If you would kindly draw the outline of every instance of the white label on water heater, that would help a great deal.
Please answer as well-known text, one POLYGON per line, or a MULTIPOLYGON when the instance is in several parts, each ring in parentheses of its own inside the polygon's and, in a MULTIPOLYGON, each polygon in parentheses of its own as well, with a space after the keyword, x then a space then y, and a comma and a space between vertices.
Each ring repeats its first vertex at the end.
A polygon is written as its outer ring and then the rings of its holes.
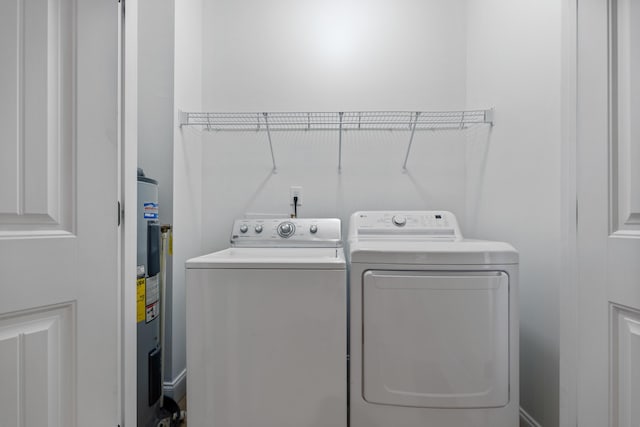
POLYGON ((158 301, 160 296, 159 291, 159 275, 151 277, 146 278, 146 307, 158 301))

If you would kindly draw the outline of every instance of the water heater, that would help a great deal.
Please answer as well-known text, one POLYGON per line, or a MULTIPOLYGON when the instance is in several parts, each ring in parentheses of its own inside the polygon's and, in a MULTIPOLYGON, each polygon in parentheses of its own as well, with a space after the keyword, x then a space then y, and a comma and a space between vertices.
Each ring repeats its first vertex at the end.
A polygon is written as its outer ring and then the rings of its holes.
POLYGON ((156 180, 146 177, 142 169, 138 169, 137 185, 138 189, 137 218, 137 281, 136 286, 137 294, 137 427, 144 427, 155 425, 156 416, 159 408, 162 386, 160 324, 160 268, 161 246, 161 232, 158 214, 158 185, 156 180))

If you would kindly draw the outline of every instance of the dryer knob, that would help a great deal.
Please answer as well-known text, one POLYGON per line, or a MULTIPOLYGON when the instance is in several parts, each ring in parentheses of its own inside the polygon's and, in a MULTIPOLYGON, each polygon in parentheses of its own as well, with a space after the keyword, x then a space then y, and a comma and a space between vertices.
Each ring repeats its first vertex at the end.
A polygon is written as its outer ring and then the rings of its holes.
POLYGON ((317 225, 314 224, 310 226, 310 232, 313 234, 317 233, 318 229, 317 225))
POLYGON ((255 231, 256 233, 260 233, 264 230, 263 229, 262 225, 256 225, 255 227, 255 231))
POLYGON ((248 226, 246 225, 241 225, 240 229, 241 233, 246 233, 248 230, 248 226))
POLYGON ((405 225, 406 223, 406 217, 401 215, 396 215, 394 216, 393 216, 392 220, 395 225, 401 227, 405 225))

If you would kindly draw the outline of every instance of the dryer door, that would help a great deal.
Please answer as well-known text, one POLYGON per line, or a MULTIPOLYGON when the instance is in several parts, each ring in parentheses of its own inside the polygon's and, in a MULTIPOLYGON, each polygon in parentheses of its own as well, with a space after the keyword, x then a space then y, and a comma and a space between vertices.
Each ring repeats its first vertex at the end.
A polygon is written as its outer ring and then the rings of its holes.
POLYGON ((497 407, 506 405, 509 400, 509 296, 508 274, 502 272, 386 271, 367 271, 363 277, 363 398, 372 403, 407 406, 448 408, 497 407))

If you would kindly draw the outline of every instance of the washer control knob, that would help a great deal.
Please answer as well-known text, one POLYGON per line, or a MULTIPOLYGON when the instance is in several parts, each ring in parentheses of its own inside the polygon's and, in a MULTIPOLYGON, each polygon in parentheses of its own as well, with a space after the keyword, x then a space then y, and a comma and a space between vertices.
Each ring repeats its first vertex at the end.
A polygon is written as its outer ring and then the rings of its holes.
POLYGON ((309 231, 313 234, 317 233, 318 229, 317 225, 313 224, 312 226, 311 224, 309 231))
POLYGON ((401 227, 405 225, 406 225, 406 217, 401 215, 396 215, 394 216, 393 216, 392 220, 395 225, 401 227))
POLYGON ((263 230, 263 226, 261 225, 256 225, 255 228, 255 232, 257 233, 261 233, 263 230))
POLYGON ((278 234, 283 238, 287 238, 294 234, 295 228, 294 224, 290 222, 284 222, 280 224, 279 223, 277 230, 278 234))
POLYGON ((240 226, 240 229, 241 233, 246 233, 248 230, 248 226, 245 224, 244 224, 240 226))

